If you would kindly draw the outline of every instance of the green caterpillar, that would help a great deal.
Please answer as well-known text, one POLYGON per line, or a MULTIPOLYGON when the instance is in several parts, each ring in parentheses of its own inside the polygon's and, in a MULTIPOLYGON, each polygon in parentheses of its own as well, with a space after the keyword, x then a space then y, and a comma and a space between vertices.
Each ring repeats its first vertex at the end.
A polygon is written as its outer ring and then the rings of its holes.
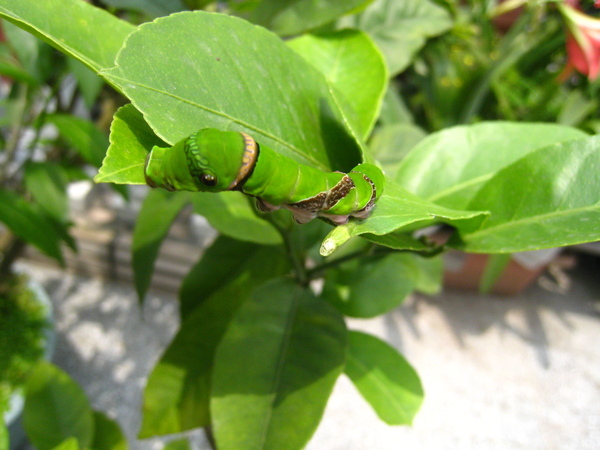
POLYGON ((383 191, 384 177, 380 169, 370 164, 360 164, 349 173, 336 172, 326 173, 312 167, 300 164, 265 146, 261 146, 252 138, 245 133, 207 129, 200 130, 169 148, 153 147, 146 158, 145 175, 147 184, 154 188, 160 187, 172 191, 178 190, 214 192, 237 190, 256 198, 258 208, 264 212, 276 210, 283 207, 291 211, 297 223, 306 223, 318 216, 327 218, 337 225, 347 223, 350 217, 363 219, 369 216, 377 200, 383 191))

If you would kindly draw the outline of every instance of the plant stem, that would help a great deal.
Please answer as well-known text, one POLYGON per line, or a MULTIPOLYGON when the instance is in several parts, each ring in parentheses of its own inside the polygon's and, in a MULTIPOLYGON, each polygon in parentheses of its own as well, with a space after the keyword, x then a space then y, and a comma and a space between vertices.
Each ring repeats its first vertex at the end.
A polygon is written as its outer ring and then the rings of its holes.
POLYGON ((364 250, 362 249, 348 254, 333 260, 318 265, 308 270, 307 270, 306 274, 309 280, 319 278, 322 272, 330 268, 335 267, 348 261, 367 255, 371 249, 364 250))
POLYGON ((304 262, 299 253, 296 249, 293 241, 292 234, 288 228, 289 228, 278 221, 275 214, 260 215, 263 218, 273 225, 277 231, 278 231, 282 238, 285 250, 292 264, 296 279, 298 283, 304 286, 310 281, 306 274, 307 274, 306 268, 304 262))
MULTIPOLYGON (((289 258, 292 263, 296 277, 298 283, 304 286, 308 284, 309 279, 307 276, 307 271, 304 263, 299 254, 296 250, 292 238, 291 233, 286 229, 282 228, 278 228, 283 240, 284 245, 289 258)), ((279 225, 274 225, 277 227, 279 225)))
POLYGON ((373 245, 368 248, 356 251, 330 261, 321 264, 307 270, 306 274, 309 281, 320 277, 322 272, 357 258, 368 257, 366 256, 380 258, 395 252, 401 252, 404 250, 396 250, 388 247, 384 247, 377 245, 373 245))

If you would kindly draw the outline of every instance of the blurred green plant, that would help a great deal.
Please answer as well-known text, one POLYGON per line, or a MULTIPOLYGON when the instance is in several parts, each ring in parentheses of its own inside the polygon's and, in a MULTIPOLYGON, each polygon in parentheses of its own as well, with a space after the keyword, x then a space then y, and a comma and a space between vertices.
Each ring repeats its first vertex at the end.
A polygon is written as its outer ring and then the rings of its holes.
POLYGON ((181 327, 150 375, 145 390, 140 438, 204 427, 218 448, 303 448, 315 431, 337 377, 344 372, 383 421, 390 424, 411 424, 424 396, 418 375, 395 349, 374 336, 347 330, 344 317, 370 318, 395 308, 414 290, 433 294, 440 289, 442 263, 436 255, 450 248, 495 255, 600 240, 597 224, 600 211, 600 139, 587 133, 598 128, 596 82, 583 75, 558 76, 567 62, 563 15, 549 2, 509 2, 500 9, 486 0, 384 0, 347 2, 275 1, 184 2, 190 11, 150 20, 168 12, 160 1, 108 2, 110 11, 140 26, 134 26, 80 0, 49 0, 42 5, 31 0, 3 0, 0 15, 86 65, 132 102, 117 110, 111 125, 110 148, 95 180, 123 184, 144 184, 144 160, 152 146, 172 144, 203 127, 243 131, 284 155, 325 170, 346 170, 362 161, 377 161, 386 171, 386 188, 370 219, 332 228, 320 220, 298 227, 284 211, 263 215, 239 191, 216 194, 151 191, 144 202, 135 228, 133 262, 139 299, 145 298, 160 246, 179 211, 189 204, 221 233, 183 281, 180 292, 181 327), (440 245, 422 236, 421 229, 440 224, 455 230, 449 241, 440 245), (69 8, 71 21, 58 20, 56 10, 69 8))
POLYGON ((43 356, 45 348, 44 341, 44 331, 49 325, 47 321, 47 313, 44 306, 35 298, 35 294, 27 287, 27 280, 25 276, 12 277, 4 292, 0 292, 0 413, 8 410, 11 395, 25 384, 27 376, 39 359, 43 356))
MULTIPOLYGON (((12 407, 9 401, 13 395, 26 395, 25 390, 30 374, 45 354, 48 327, 46 310, 28 284, 26 276, 15 271, 15 263, 29 244, 63 265, 65 246, 76 251, 76 242, 70 233, 71 223, 67 187, 70 182, 89 178, 89 166, 100 167, 109 143, 107 136, 91 118, 93 109, 110 105, 109 101, 101 101, 103 80, 77 60, 66 57, 30 33, 7 21, 0 24, 0 109, 0 247, 0 412, 3 416, 12 407)), ((36 443, 36 448, 52 448, 48 444, 36 443)), ((0 448, 7 441, 0 438, 0 448)), ((68 415, 67 409, 58 414, 68 415)), ((102 114, 95 114, 100 121, 102 114)))

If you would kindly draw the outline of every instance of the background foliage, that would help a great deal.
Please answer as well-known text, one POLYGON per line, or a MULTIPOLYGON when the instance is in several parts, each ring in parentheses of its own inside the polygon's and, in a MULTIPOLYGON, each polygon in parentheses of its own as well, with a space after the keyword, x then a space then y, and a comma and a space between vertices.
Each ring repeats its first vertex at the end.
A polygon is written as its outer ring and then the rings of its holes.
MULTIPOLYGON (((144 184, 143 163, 153 145, 173 144, 201 127, 242 131, 296 161, 325 170, 348 170, 363 160, 379 163, 386 172, 386 189, 370 219, 334 228, 318 220, 298 228, 284 211, 263 215, 240 193, 205 194, 151 191, 142 205, 134 235, 134 268, 139 299, 145 297, 159 248, 177 214, 189 204, 221 233, 183 281, 180 292, 181 327, 150 375, 145 390, 140 438, 204 427, 219 448, 302 448, 314 433, 337 377, 345 373, 384 422, 395 425, 412 423, 424 395, 417 373, 397 351, 376 337, 346 329, 344 316, 369 318, 396 308, 414 290, 431 294, 439 291, 442 267, 438 254, 449 248, 486 253, 509 253, 599 240, 600 144, 598 138, 597 81, 575 74, 557 77, 567 60, 563 17, 552 4, 522 2, 510 17, 496 14, 490 2, 438 0, 314 1, 231 1, 227 2, 138 0, 93 2, 100 7, 78 0, 1 0, 0 11, 5 31, 31 44, 6 46, 2 71, 14 81, 11 107, 19 111, 36 104, 28 90, 57 74, 41 62, 52 49, 31 34, 66 54, 65 71, 75 77, 86 104, 112 105, 109 143, 95 125, 46 104, 36 121, 17 119, 18 127, 51 122, 64 137, 66 147, 99 170, 95 181, 122 184, 144 184), (436 225, 454 230, 450 241, 438 245, 418 231, 436 225), (99 79, 105 82, 113 102, 98 101, 99 79), (69 9, 69 21, 57 12, 69 9)), ((0 219, 16 236, 60 260, 60 240, 71 244, 64 195, 70 172, 49 153, 39 161, 30 156, 19 185, 1 190, 0 219)), ((93 423, 103 425, 91 412, 76 413, 81 398, 59 406, 82 420, 71 431, 47 440, 66 449, 91 445, 93 423)), ((35 393, 53 380, 68 385, 62 374, 32 375, 31 401, 38 403, 28 419, 31 435, 45 440, 37 425, 44 410, 44 396, 35 393)), ((116 448, 108 442, 98 448, 116 448)))

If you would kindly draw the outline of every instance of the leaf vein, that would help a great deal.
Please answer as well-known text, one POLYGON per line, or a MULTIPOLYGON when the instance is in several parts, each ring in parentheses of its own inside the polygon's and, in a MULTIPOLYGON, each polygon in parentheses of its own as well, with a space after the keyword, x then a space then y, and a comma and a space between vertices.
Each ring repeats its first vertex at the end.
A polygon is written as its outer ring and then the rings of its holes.
POLYGON ((105 74, 106 77, 111 79, 118 80, 164 95, 168 96, 174 99, 198 108, 208 112, 227 119, 233 122, 241 125, 273 140, 277 142, 284 147, 289 149, 318 168, 326 171, 327 169, 323 164, 309 155, 302 152, 299 148, 266 131, 223 112, 215 110, 206 106, 197 103, 190 100, 145 84, 126 78, 121 77, 113 74, 105 74))

